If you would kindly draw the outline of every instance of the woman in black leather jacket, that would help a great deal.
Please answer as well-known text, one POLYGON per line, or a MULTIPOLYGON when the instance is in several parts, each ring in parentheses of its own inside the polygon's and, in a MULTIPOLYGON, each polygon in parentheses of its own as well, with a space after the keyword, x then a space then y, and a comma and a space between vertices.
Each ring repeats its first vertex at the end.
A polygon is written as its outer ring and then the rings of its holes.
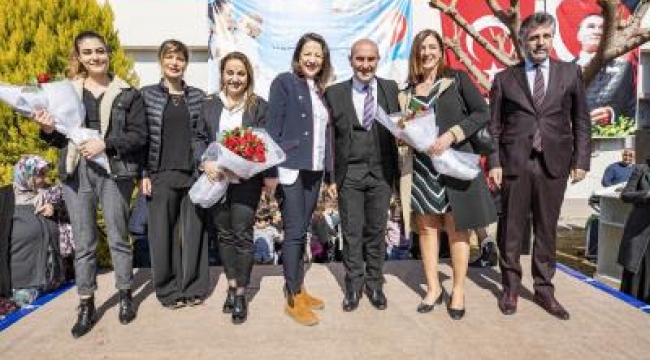
POLYGON ((90 331, 95 321, 94 293, 97 288, 96 279, 97 260, 96 251, 97 203, 101 204, 115 276, 116 287, 119 291, 119 319, 122 324, 130 323, 136 315, 131 298, 132 270, 132 251, 128 235, 127 223, 131 196, 135 183, 134 179, 141 167, 146 137, 146 126, 142 98, 139 92, 117 76, 109 72, 109 50, 102 36, 92 31, 81 32, 75 39, 70 77, 87 113, 82 127, 99 131, 100 137, 77 144, 70 142, 60 133, 54 129, 54 119, 45 110, 35 113, 35 120, 40 123, 42 138, 51 145, 61 149, 59 160, 59 174, 63 182, 63 190, 76 243, 75 274, 80 303, 77 321, 71 331, 75 339, 90 331), (92 160, 103 153, 107 154, 108 166, 103 166, 92 160))

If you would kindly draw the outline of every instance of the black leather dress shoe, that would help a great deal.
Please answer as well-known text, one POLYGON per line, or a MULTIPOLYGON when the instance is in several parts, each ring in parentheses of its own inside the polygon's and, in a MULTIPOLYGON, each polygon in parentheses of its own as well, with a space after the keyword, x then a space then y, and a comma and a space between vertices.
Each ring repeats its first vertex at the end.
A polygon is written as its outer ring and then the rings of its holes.
POLYGON ((229 286, 227 293, 227 295, 222 308, 222 312, 225 313, 232 313, 234 306, 236 288, 230 287, 229 286))
POLYGON ((562 320, 569 320, 570 316, 568 312, 553 296, 546 295, 542 295, 536 292, 533 299, 535 303, 536 303, 550 314, 562 320))
MULTIPOLYGON (((459 320, 463 318, 465 314, 465 306, 461 309, 456 309, 451 307, 451 302, 453 297, 453 293, 449 299, 448 305, 447 307, 448 313, 452 319, 457 320, 459 320)), ((464 300, 463 298, 463 302, 464 304, 464 300)))
POLYGON ((346 292, 342 305, 343 310, 346 312, 350 312, 356 310, 359 304, 359 301, 362 296, 360 291, 346 291, 346 292))
POLYGON ((131 290, 120 290, 119 293, 119 320, 121 324, 127 324, 136 318, 136 312, 133 306, 132 301, 132 297, 131 290))
POLYGON ((368 297, 370 302, 373 306, 379 310, 385 310, 387 307, 387 299, 383 292, 381 288, 371 289, 373 288, 366 287, 365 290, 366 294, 368 297))
POLYGON ((234 300, 234 304, 232 312, 232 320, 233 324, 240 324, 244 323, 247 319, 247 301, 245 295, 235 295, 234 300))
POLYGON ((512 315, 516 313, 518 296, 515 294, 503 293, 498 303, 499 308, 504 315, 512 315))
POLYGON ((443 301, 444 290, 443 292, 442 290, 440 294, 438 297, 434 302, 435 303, 429 304, 425 303, 424 301, 419 304, 417 308, 417 312, 422 313, 427 313, 432 311, 435 307, 435 305, 441 305, 443 301))
POLYGON ((80 304, 78 310, 78 317, 77 321, 71 330, 71 333, 74 338, 78 338, 88 333, 92 328, 95 322, 95 314, 96 312, 94 302, 94 297, 85 299, 81 299, 80 304))

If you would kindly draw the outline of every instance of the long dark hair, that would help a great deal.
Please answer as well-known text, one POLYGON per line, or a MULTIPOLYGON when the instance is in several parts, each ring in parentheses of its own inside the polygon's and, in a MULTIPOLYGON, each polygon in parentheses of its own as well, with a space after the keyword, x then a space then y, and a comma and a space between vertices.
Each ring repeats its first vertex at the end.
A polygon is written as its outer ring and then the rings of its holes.
POLYGON ((323 92, 327 84, 332 80, 333 74, 333 69, 331 63, 329 48, 325 40, 321 35, 314 33, 307 33, 302 35, 295 48, 292 59, 292 71, 299 76, 303 76, 300 64, 300 53, 307 42, 312 41, 320 44, 323 52, 323 61, 321 69, 314 79, 319 90, 323 92))
POLYGON ((433 36, 437 41, 441 51, 441 57, 436 72, 436 79, 440 77, 447 69, 448 65, 445 52, 446 50, 442 38, 439 33, 431 29, 425 29, 416 34, 413 41, 409 57, 408 74, 408 84, 413 85, 418 84, 424 81, 424 72, 422 68, 421 47, 426 38, 433 36))
POLYGON ((106 42, 104 37, 98 33, 94 31, 83 31, 77 35, 74 39, 73 44, 73 49, 70 56, 69 61, 68 69, 66 71, 66 76, 71 79, 79 77, 87 77, 87 70, 84 66, 79 59, 80 52, 79 47, 81 42, 87 39, 97 39, 103 44, 107 52, 110 56, 110 50, 106 42))
POLYGON ((223 81, 223 72, 224 72, 226 63, 231 60, 238 60, 242 62, 246 70, 248 79, 245 91, 245 111, 252 113, 258 101, 258 98, 254 92, 254 71, 252 65, 246 55, 238 51, 234 51, 229 53, 222 58, 220 64, 221 83, 219 88, 223 89, 225 85, 223 81))

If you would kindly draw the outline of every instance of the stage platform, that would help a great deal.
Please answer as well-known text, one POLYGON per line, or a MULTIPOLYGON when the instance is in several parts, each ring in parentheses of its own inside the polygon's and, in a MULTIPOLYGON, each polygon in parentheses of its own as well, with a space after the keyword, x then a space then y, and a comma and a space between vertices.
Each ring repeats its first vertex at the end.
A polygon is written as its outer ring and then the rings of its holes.
MULTIPOLYGON (((71 337, 70 329, 76 318, 77 297, 73 287, 0 333, 0 354, 2 359, 200 359, 330 359, 334 360, 383 359, 446 359, 453 360, 518 359, 641 360, 650 359, 650 316, 637 308, 563 271, 558 271, 555 278, 558 298, 571 313, 571 320, 563 321, 553 318, 532 302, 529 257, 525 257, 525 288, 516 315, 504 317, 498 309, 499 273, 492 269, 470 270, 466 295, 466 317, 460 321, 451 320, 443 305, 428 314, 419 314, 415 310, 424 292, 423 272, 419 261, 403 261, 387 262, 385 291, 390 302, 386 311, 375 310, 364 296, 358 311, 346 314, 341 310, 343 271, 341 264, 312 265, 307 277, 307 287, 326 301, 326 309, 319 312, 322 322, 316 327, 301 327, 284 315, 281 268, 276 266, 256 266, 250 290, 250 315, 247 324, 231 325, 229 316, 220 312, 227 287, 221 268, 212 268, 214 291, 203 305, 172 310, 159 307, 150 280, 150 273, 147 269, 135 270, 135 300, 139 307, 138 318, 127 326, 118 323, 113 273, 100 275, 96 302, 101 318, 89 335, 76 340, 71 337)), ((451 269, 446 263, 439 268, 443 286, 449 290, 451 269)))

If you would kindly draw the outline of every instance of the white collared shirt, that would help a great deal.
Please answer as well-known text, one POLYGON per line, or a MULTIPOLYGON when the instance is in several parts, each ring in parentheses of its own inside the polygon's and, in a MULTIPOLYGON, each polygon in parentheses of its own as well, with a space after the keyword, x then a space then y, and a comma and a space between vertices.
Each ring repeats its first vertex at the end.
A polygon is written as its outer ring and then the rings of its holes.
MULTIPOLYGON (((365 100, 367 95, 365 88, 366 84, 365 84, 360 81, 354 76, 352 79, 352 97, 355 110, 359 122, 363 127, 363 120, 365 100)), ((369 84, 374 98, 374 105, 375 113, 376 115, 377 103, 377 89, 378 87, 376 78, 373 78, 369 84)))
POLYGON ((313 79, 307 79, 310 92, 313 116, 313 139, 312 164, 313 162, 312 171, 320 171, 324 169, 325 152, 326 144, 326 130, 329 119, 329 114, 321 98, 318 94, 317 87, 313 79))
MULTIPOLYGON (((529 88, 532 95, 534 92, 535 75, 536 75, 535 63, 527 59, 525 61, 525 71, 528 82, 529 88)), ((549 82, 549 73, 550 61, 548 58, 540 64, 540 68, 542 72, 544 79, 544 92, 546 95, 547 91, 549 82)))
POLYGON ((221 112, 219 123, 219 129, 217 129, 217 136, 224 131, 235 129, 237 127, 241 127, 243 123, 243 116, 245 105, 244 101, 231 109, 228 109, 226 105, 229 103, 226 96, 223 92, 219 92, 219 97, 224 105, 224 106, 221 112))

